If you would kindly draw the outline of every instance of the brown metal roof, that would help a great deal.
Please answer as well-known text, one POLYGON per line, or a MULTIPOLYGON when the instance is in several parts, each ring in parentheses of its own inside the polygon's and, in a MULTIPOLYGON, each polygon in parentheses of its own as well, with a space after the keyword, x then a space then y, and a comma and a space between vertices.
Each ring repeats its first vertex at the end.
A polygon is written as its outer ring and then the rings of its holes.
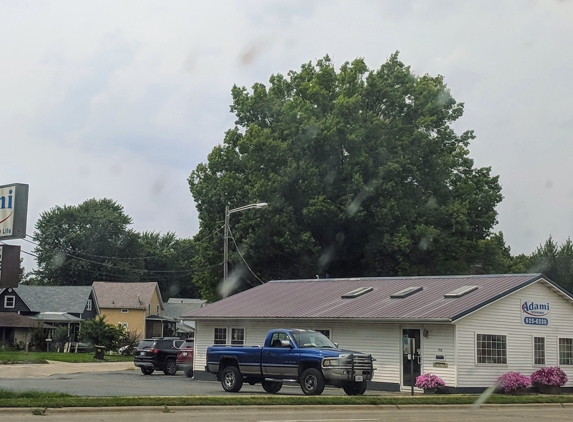
POLYGON ((367 278, 291 280, 285 281, 272 281, 224 299, 182 316, 186 319, 238 318, 304 318, 327 319, 342 318, 376 320, 409 320, 413 319, 453 321, 498 299, 512 292, 535 282, 542 282, 562 295, 572 300, 573 296, 540 274, 510 274, 500 275, 367 278), (455 298, 445 298, 444 295, 463 286, 477 286, 478 288, 465 295, 455 298), (391 298, 390 296, 409 287, 423 287, 423 290, 404 298, 391 298), (341 296, 361 287, 373 287, 371 291, 354 298, 342 298, 341 296))

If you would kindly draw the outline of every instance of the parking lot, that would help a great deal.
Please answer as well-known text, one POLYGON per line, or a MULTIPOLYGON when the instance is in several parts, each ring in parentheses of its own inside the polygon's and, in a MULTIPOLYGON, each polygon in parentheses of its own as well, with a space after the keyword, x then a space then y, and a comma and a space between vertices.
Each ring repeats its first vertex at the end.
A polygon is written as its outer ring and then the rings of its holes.
MULTIPOLYGON (((226 393, 217 380, 209 381, 198 381, 188 378, 181 372, 169 377, 161 372, 156 372, 151 375, 144 375, 132 363, 123 363, 91 363, 87 364, 65 363, 13 365, 5 365, 0 372, 0 384, 1 388, 23 391, 47 391, 62 392, 82 396, 170 396, 201 395, 220 396, 232 394, 237 395, 263 395, 267 394, 260 385, 252 386, 245 384, 239 393, 226 393)), ((294 383, 285 383, 278 395, 303 395, 299 385, 294 383)), ((346 395, 342 389, 327 387, 322 395, 346 395)), ((367 391, 366 395, 381 395, 380 391, 367 391)))

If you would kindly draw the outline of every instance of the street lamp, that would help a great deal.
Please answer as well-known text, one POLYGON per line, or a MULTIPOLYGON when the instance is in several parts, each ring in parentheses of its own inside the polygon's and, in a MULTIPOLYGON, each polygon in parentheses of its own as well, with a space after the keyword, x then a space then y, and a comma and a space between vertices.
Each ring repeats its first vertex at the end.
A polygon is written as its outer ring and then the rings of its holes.
POLYGON ((229 210, 228 204, 225 208, 224 238, 224 268, 223 285, 226 289, 228 278, 228 242, 230 227, 229 229, 229 224, 230 214, 243 211, 248 209, 255 208, 265 208, 269 205, 266 203, 254 203, 229 210))

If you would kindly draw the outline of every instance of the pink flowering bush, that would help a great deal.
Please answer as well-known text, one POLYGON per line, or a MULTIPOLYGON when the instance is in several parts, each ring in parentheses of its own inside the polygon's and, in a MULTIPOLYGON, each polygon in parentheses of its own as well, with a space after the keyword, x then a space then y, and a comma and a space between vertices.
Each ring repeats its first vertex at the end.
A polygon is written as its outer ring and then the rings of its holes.
POLYGON ((511 393, 519 390, 528 388, 531 383, 531 381, 529 377, 518 372, 510 372, 504 374, 498 378, 497 383, 498 387, 505 393, 511 393))
POLYGON ((531 382, 534 384, 546 385, 551 386, 563 386, 568 382, 568 378, 564 371, 558 366, 552 367, 544 367, 534 372, 531 376, 531 382))
POLYGON ((439 389, 445 387, 445 383, 439 376, 429 373, 421 375, 416 378, 415 386, 419 388, 426 389, 439 389))

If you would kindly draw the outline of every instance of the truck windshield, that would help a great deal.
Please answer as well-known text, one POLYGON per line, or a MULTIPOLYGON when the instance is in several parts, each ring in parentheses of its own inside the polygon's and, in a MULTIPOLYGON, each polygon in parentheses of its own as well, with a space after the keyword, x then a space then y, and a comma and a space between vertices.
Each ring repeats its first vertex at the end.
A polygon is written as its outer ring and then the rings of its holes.
POLYGON ((319 332, 309 331, 294 331, 290 333, 293 338, 297 344, 301 348, 337 348, 326 336, 319 332))

